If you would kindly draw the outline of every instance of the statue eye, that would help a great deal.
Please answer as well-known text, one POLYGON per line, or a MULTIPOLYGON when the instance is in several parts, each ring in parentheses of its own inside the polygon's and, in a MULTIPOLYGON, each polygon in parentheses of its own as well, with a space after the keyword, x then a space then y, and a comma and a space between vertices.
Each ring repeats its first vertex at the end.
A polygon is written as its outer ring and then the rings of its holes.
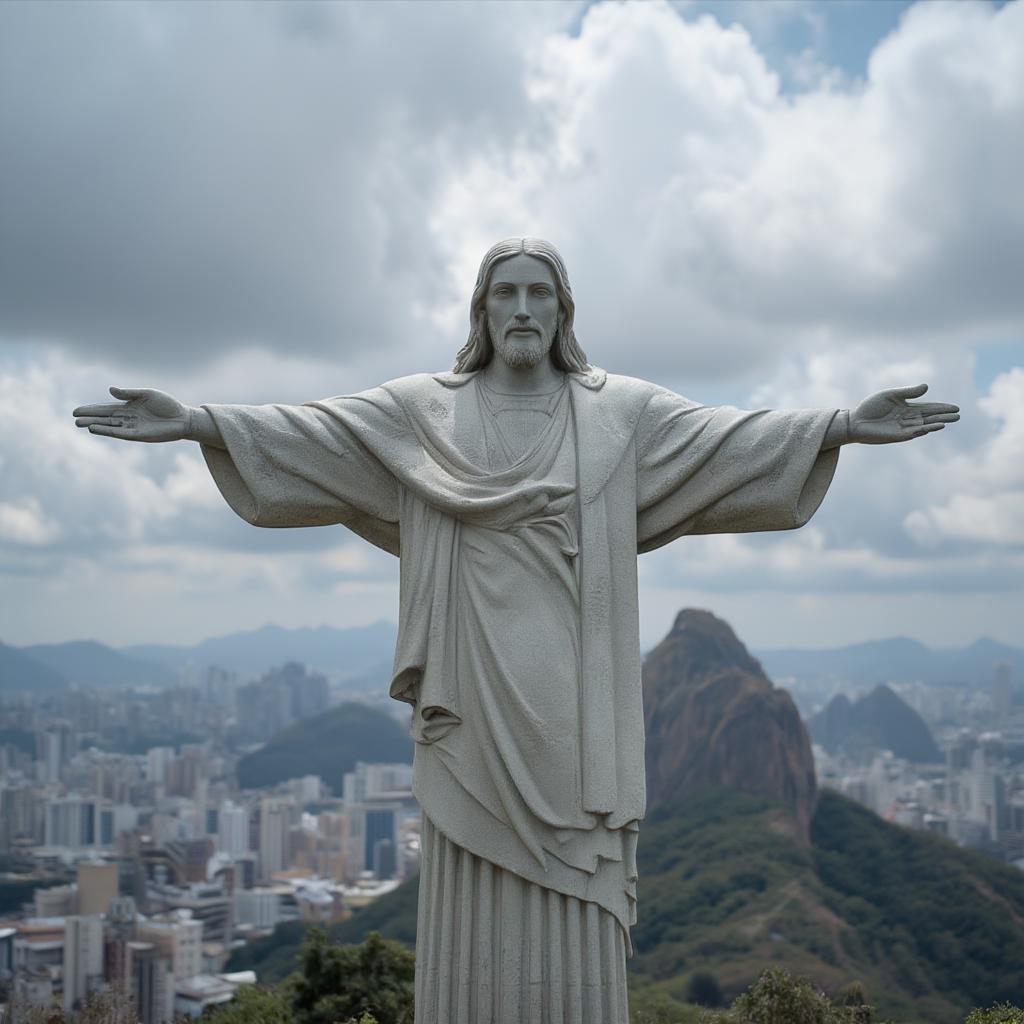
POLYGON ((539 297, 547 297, 551 295, 551 290, 546 286, 538 286, 533 289, 535 295, 539 297))

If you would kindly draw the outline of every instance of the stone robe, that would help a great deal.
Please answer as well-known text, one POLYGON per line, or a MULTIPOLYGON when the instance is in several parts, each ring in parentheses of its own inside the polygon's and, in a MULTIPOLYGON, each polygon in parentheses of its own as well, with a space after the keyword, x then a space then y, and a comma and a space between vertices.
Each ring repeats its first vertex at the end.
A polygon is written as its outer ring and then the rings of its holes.
POLYGON ((803 525, 818 507, 834 473, 838 450, 820 451, 835 410, 745 411, 698 405, 650 383, 593 370, 571 375, 544 413, 550 420, 524 452, 511 451, 493 424, 494 410, 475 374, 415 375, 367 391, 300 406, 208 406, 227 447, 202 449, 223 496, 237 513, 253 525, 279 527, 341 524, 401 559, 399 632, 391 694, 413 706, 414 791, 432 825, 455 845, 525 880, 608 911, 627 933, 635 919, 636 837, 645 802, 636 556, 686 534, 790 529, 803 525))

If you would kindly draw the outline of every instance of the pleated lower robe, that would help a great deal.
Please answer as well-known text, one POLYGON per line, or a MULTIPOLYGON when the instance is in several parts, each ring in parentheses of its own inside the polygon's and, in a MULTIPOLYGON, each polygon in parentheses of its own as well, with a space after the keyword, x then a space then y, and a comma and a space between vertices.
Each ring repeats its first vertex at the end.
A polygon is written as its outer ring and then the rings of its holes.
POLYGON ((420 876, 415 994, 417 1022, 464 1024, 623 1024, 628 1021, 626 970, 626 932, 614 916, 594 903, 580 900, 537 885, 476 856, 451 842, 424 817, 420 876))

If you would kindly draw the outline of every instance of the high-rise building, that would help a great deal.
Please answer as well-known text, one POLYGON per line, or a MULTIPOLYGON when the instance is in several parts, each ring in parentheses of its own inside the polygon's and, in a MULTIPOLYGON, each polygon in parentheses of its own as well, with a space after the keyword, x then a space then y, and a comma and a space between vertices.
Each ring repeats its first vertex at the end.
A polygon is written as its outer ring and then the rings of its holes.
POLYGON ((104 943, 103 920, 100 915, 88 916, 73 916, 65 918, 63 983, 64 987, 63 1004, 66 1011, 77 1009, 83 1004, 91 992, 99 988, 103 980, 104 943))
POLYGON ((45 820, 45 846, 62 847, 70 849, 79 849, 93 847, 97 840, 97 805, 95 801, 77 795, 47 801, 45 820))
POLYGON ((30 786, 0 786, 0 851, 7 852, 17 840, 24 839, 35 845, 42 844, 45 838, 45 801, 43 797, 43 791, 30 786))
POLYGON ((242 889, 250 889, 254 887, 258 878, 258 854, 251 851, 240 855, 234 859, 235 874, 234 885, 235 890, 242 889))
POLYGON ((135 900, 129 896, 120 896, 111 903, 106 917, 104 964, 104 978, 112 984, 127 990, 130 986, 127 943, 134 940, 137 916, 135 900))
POLYGON ((112 901, 117 899, 119 891, 119 869, 116 862, 82 861, 77 866, 78 913, 83 916, 107 914, 112 901))
POLYGON ((169 890, 161 895, 160 902, 168 910, 182 914, 201 925, 202 941, 229 944, 232 936, 233 918, 231 897, 224 889, 221 879, 214 882, 196 883, 179 890, 169 890))
POLYGON ((33 899, 35 917, 41 919, 63 917, 77 913, 77 888, 73 885, 61 885, 35 889, 33 899))
POLYGON ((97 818, 96 830, 97 834, 97 844, 104 847, 110 847, 114 845, 117 834, 117 815, 114 807, 99 805, 96 812, 97 818))
POLYGON ((345 773, 343 777, 343 799, 347 805, 388 800, 405 801, 412 801, 412 766, 404 763, 371 763, 357 762, 353 771, 345 773))
POLYGON ((971 769, 968 776, 967 796, 969 801, 968 815, 969 819, 985 828, 989 841, 997 842, 1005 828, 1007 809, 1006 786, 1005 781, 1001 773, 987 763, 982 750, 976 750, 973 756, 971 769))
POLYGON ((139 921, 136 927, 138 940, 150 943, 169 959, 174 979, 181 980, 200 974, 202 961, 201 948, 203 927, 202 922, 182 913, 170 913, 139 921))
POLYGON ((385 803, 359 804, 346 808, 349 824, 349 839, 345 866, 346 876, 353 881, 361 872, 383 870, 385 874, 377 876, 381 878, 392 878, 400 873, 399 816, 402 808, 399 804, 385 803))
POLYGON ((174 756, 174 748, 164 747, 154 747, 147 752, 147 779, 151 782, 159 784, 165 784, 169 764, 174 756))
POLYGON ((126 961, 127 989, 134 1003, 141 1024, 165 1024, 173 1019, 174 1007, 174 978, 169 959, 154 943, 134 940, 126 943, 126 961))
POLYGON ((236 857, 249 851, 249 817, 247 809, 230 801, 224 801, 219 808, 218 837, 218 850, 232 857, 236 857))
POLYGON ((1013 710, 1013 691, 1012 674, 1010 666, 1005 663, 999 663, 995 667, 992 698, 993 713, 996 723, 1005 725, 1013 710))
POLYGON ((289 866, 290 854, 289 840, 294 808, 292 801, 273 798, 268 798, 261 801, 259 838, 260 878, 268 881, 274 873, 284 870, 289 866))
POLYGON ((38 743, 42 781, 47 782, 56 782, 60 781, 64 767, 74 754, 75 736, 69 725, 63 724, 47 729, 38 736, 38 743))
POLYGON ((234 912, 237 923, 263 930, 271 930, 281 921, 281 894, 275 887, 261 887, 249 890, 237 890, 234 894, 234 912))

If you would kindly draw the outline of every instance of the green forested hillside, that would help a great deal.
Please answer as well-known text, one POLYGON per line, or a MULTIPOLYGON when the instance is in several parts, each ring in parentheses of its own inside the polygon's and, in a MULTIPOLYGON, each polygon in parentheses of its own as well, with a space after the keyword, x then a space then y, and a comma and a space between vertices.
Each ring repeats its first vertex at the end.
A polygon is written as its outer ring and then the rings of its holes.
POLYGON ((938 992, 962 1008, 994 1001, 1020 1001, 1024 990, 1024 872, 996 861, 977 851, 962 849, 942 838, 889 825, 868 810, 834 794, 825 793, 814 820, 812 836, 816 871, 826 892, 826 905, 851 927, 843 938, 852 953, 886 966, 890 977, 912 995, 938 992))
POLYGON ((272 737, 263 747, 242 759, 238 766, 239 783, 244 788, 258 788, 311 774, 318 775, 335 793, 340 795, 344 773, 351 771, 357 761, 408 763, 412 761, 412 741, 407 731, 390 715, 363 704, 348 702, 319 715, 301 720, 272 737))
MULTIPOLYGON (((812 823, 810 847, 799 842, 789 812, 760 798, 719 789, 689 800, 684 807, 664 808, 646 821, 640 839, 640 919, 632 935, 637 956, 630 962, 633 990, 684 1000, 694 973, 711 972, 728 1000, 750 985, 766 965, 779 964, 834 993, 859 979, 882 1016, 907 1024, 953 1024, 973 1007, 1016 998, 1024 991, 1024 874, 932 836, 891 825, 835 793, 823 792, 812 823)), ((352 943, 371 930, 411 943, 414 937, 416 884, 414 880, 332 930, 333 938, 352 943)), ((283 977, 294 968, 302 928, 292 926, 235 955, 230 969, 254 968, 265 981, 283 977)))

